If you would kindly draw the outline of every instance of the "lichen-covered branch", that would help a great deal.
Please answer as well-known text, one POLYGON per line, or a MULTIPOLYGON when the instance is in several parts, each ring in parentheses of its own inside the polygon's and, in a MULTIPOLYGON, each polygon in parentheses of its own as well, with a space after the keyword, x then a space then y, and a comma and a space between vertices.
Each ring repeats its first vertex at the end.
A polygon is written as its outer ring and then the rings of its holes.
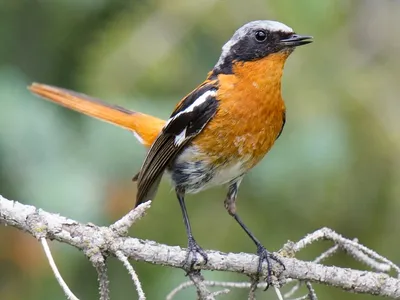
MULTIPOLYGON (((186 254, 185 250, 177 246, 169 246, 150 241, 121 236, 121 232, 125 232, 125 227, 117 222, 115 226, 101 227, 91 224, 83 224, 56 214, 49 213, 35 207, 8 200, 0 196, 0 224, 16 227, 29 233, 39 239, 44 238, 54 240, 71 245, 84 251, 96 266, 96 257, 103 259, 99 252, 116 256, 117 252, 131 259, 178 268, 184 265, 186 254)), ((317 263, 303 261, 293 258, 282 257, 286 270, 281 275, 280 282, 284 282, 288 278, 311 282, 320 283, 340 288, 347 291, 384 296, 394 298, 400 298, 400 280, 385 274, 323 265, 317 263)), ((207 264, 200 267, 205 270, 214 270, 241 273, 254 277, 257 267, 257 255, 242 253, 225 253, 211 250, 207 252, 209 260, 207 264)), ((145 210, 150 204, 144 204, 140 209, 145 210)), ((135 211, 135 214, 142 215, 141 211, 135 211)), ((275 265, 277 271, 280 265, 275 265)), ((266 268, 262 271, 266 274, 266 268)), ((101 261, 98 265, 105 263, 101 261)))

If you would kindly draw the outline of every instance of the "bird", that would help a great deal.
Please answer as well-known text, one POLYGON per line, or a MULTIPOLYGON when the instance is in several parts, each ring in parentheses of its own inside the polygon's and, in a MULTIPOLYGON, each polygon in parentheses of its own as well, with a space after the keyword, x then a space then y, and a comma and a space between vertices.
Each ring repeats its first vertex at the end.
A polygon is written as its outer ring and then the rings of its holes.
POLYGON ((187 257, 185 265, 188 270, 194 270, 194 266, 202 260, 205 265, 208 261, 207 254, 194 238, 185 203, 185 196, 203 191, 214 186, 226 186, 228 191, 224 203, 226 210, 236 221, 254 243, 257 249, 258 260, 257 271, 261 275, 263 263, 267 264, 267 282, 271 280, 272 260, 286 268, 279 256, 268 251, 239 217, 236 206, 239 186, 243 178, 267 153, 282 133, 286 120, 286 109, 281 90, 281 82, 285 62, 295 48, 313 42, 312 36, 297 34, 292 28, 278 21, 264 20, 250 21, 237 29, 231 38, 223 45, 220 57, 203 82, 183 98, 174 108, 168 120, 163 120, 147 114, 130 110, 71 90, 45 84, 33 83, 28 87, 34 94, 68 108, 130 130, 148 150, 139 172, 132 179, 137 182, 137 193, 135 207, 144 202, 154 199, 163 173, 168 174, 180 205, 187 236, 187 257))

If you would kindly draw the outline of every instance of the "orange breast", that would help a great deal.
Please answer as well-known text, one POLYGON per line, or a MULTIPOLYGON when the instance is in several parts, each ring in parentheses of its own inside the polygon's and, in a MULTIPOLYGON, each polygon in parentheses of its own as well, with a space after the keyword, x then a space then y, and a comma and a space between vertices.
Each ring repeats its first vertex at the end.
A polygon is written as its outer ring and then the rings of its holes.
POLYGON ((270 55, 263 59, 251 62, 240 62, 233 65, 234 75, 219 75, 219 89, 217 98, 220 102, 219 110, 213 119, 193 142, 212 163, 233 163, 237 161, 244 161, 246 169, 250 169, 261 160, 273 145, 282 128, 284 120, 285 106, 281 94, 281 80, 284 63, 288 55, 283 53, 270 55))

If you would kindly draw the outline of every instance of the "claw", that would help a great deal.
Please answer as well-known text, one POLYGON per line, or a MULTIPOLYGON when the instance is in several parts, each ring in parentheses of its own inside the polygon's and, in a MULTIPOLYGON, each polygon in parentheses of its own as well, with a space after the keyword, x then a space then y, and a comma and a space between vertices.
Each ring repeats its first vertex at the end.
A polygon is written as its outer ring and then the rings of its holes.
POLYGON ((198 253, 203 259, 205 265, 208 261, 208 257, 204 250, 200 247, 194 239, 195 238, 189 238, 188 243, 187 255, 186 260, 186 266, 189 266, 189 270, 188 272, 194 271, 194 267, 198 261, 198 253))
POLYGON ((257 269, 258 275, 262 274, 262 265, 264 261, 267 263, 267 275, 266 279, 267 285, 265 289, 266 290, 267 290, 272 282, 272 267, 271 260, 273 260, 281 265, 284 271, 286 269, 285 266, 281 260, 276 256, 272 253, 271 253, 263 246, 258 244, 257 249, 257 255, 259 256, 259 260, 257 269))

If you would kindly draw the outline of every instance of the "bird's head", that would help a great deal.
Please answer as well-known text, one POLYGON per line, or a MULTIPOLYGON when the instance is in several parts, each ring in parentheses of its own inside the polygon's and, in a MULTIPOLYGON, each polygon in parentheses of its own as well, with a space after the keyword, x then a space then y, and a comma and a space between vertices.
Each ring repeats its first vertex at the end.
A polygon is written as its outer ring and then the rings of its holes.
POLYGON ((296 34, 293 29, 282 23, 275 21, 261 20, 250 22, 244 25, 237 30, 229 41, 223 46, 221 55, 217 63, 214 68, 214 74, 227 74, 232 73, 232 68, 235 63, 256 61, 267 57, 274 54, 279 54, 283 59, 283 63, 296 47, 308 44, 312 42, 312 37, 303 35, 296 34))

